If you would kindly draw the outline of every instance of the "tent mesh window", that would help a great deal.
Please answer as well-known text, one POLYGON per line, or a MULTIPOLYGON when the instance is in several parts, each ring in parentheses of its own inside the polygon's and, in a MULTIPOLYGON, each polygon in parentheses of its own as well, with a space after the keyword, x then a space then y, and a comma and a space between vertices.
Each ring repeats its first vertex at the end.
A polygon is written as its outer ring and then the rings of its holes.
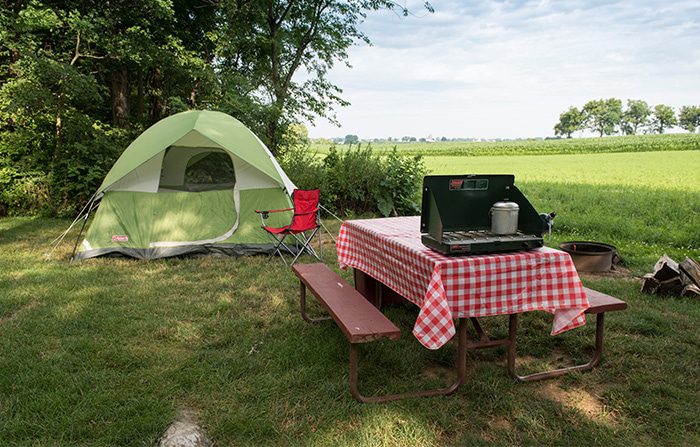
POLYGON ((209 152, 193 156, 188 162, 185 172, 185 184, 189 190, 199 190, 230 189, 235 185, 235 174, 231 158, 228 154, 221 152, 209 152))
POLYGON ((229 189, 233 189, 236 181, 234 167, 231 156, 223 150, 212 148, 201 148, 179 147, 172 146, 166 150, 163 160, 159 188, 160 192, 175 191, 192 191, 196 192, 229 189))

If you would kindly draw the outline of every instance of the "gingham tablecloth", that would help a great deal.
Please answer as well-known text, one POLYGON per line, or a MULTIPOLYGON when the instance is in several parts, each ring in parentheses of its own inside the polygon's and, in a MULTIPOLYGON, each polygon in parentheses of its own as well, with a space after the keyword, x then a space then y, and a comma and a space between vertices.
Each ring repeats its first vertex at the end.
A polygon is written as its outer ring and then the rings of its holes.
POLYGON ((570 256, 565 252, 545 247, 533 250, 502 254, 447 257, 424 246, 421 241, 419 216, 346 221, 342 226, 336 245, 340 266, 356 268, 381 282, 421 308, 413 330, 415 337, 428 349, 438 349, 455 335, 454 318, 481 317, 541 310, 554 314, 552 335, 586 324, 584 312, 589 306, 584 290, 570 256))

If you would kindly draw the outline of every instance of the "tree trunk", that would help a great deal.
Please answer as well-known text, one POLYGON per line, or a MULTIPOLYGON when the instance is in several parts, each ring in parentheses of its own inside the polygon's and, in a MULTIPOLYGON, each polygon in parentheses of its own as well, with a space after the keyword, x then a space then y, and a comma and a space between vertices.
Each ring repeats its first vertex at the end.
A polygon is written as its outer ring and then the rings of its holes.
POLYGON ((144 110, 145 97, 144 99, 145 93, 145 84, 143 71, 139 69, 137 80, 137 88, 136 111, 136 115, 140 120, 143 116, 144 110))
POLYGON ((201 79, 197 79, 190 93, 189 100, 191 108, 195 108, 196 104, 196 95, 201 83, 201 79))
POLYGON ((162 92, 163 82, 162 75, 160 69, 154 67, 152 74, 152 88, 154 92, 152 99, 150 113, 150 120, 152 124, 158 121, 163 117, 165 110, 165 103, 162 92))
POLYGON ((268 148, 274 156, 278 156, 278 150, 279 142, 277 136, 278 123, 276 119, 271 117, 268 121, 265 127, 266 131, 267 143, 268 148))
POLYGON ((114 125, 123 128, 128 128, 129 124, 128 89, 128 72, 126 67, 120 67, 112 71, 111 89, 112 111, 112 121, 114 125))

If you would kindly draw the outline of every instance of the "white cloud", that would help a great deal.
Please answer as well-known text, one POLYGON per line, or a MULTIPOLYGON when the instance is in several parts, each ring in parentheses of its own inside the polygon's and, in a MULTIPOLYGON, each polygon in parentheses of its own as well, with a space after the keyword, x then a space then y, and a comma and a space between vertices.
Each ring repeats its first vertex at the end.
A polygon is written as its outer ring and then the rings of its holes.
MULTIPOLYGON (((339 66, 330 73, 331 80, 342 88, 351 106, 338 110, 341 129, 319 120, 310 131, 312 136, 332 136, 353 133, 363 138, 410 135, 419 136, 525 137, 550 135, 560 113, 572 105, 580 106, 588 100, 609 97, 643 99, 653 104, 662 102, 674 106, 700 103, 700 50, 697 45, 700 37, 700 3, 686 1, 586 2, 584 7, 581 2, 490 2, 477 5, 456 1, 432 1, 437 13, 420 18, 400 18, 388 11, 373 14, 363 26, 375 45, 353 47, 350 51, 351 69, 339 66)), ((413 10, 420 9, 422 3, 408 3, 413 10)))

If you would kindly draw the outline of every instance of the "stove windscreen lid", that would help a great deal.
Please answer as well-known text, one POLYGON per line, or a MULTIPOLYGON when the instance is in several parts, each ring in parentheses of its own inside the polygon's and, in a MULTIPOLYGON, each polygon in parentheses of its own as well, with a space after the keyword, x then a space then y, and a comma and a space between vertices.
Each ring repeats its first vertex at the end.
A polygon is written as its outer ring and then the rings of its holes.
POLYGON ((517 203, 520 208, 518 216, 518 229, 529 234, 540 235, 547 230, 547 225, 534 208, 514 184, 515 179, 514 175, 492 174, 466 174, 462 175, 433 175, 424 177, 422 191, 421 233, 430 234, 435 240, 441 241, 443 233, 453 231, 487 230, 491 225, 490 210, 494 203, 502 201, 511 201, 517 203))

